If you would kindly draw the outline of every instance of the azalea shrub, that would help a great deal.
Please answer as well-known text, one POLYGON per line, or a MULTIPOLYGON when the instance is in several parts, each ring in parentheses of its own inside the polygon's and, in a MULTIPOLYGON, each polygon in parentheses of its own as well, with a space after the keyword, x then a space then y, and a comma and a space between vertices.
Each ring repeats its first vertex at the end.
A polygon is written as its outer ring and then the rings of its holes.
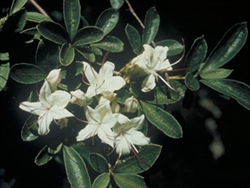
POLYGON ((0 20, 1 33, 10 32, 26 35, 27 39, 26 43, 36 43, 35 62, 31 64, 23 62, 11 65, 8 51, 0 52, 0 89, 3 90, 9 78, 21 84, 37 85, 19 105, 20 110, 26 111, 29 115, 22 128, 21 133, 22 140, 29 142, 50 135, 54 135, 37 155, 34 162, 39 166, 48 164, 50 160, 55 160, 64 166, 68 180, 72 188, 131 187, 147 187, 143 178, 140 174, 152 167, 161 153, 162 146, 151 142, 151 138, 159 131, 167 137, 178 139, 183 138, 182 127, 171 113, 167 107, 182 101, 188 91, 198 91, 201 84, 235 100, 246 109, 250 110, 250 87, 245 83, 227 78, 233 71, 222 67, 240 51, 248 38, 247 22, 237 23, 228 30, 209 55, 208 47, 204 36, 198 37, 193 43, 190 49, 186 49, 184 39, 177 40, 169 39, 155 41, 160 25, 160 16, 157 11, 157 7, 152 7, 147 11, 143 23, 137 15, 128 0, 110 0, 110 7, 102 12, 94 25, 90 25, 86 18, 81 15, 81 5, 79 0, 63 0, 63 25, 50 18, 40 6, 37 12, 27 11, 25 7, 28 0, 13 0, 7 15, 0 20), (126 5, 137 20, 143 32, 128 23, 124 29, 124 34, 129 42, 133 59, 127 59, 125 65, 110 61, 109 57, 124 50, 124 42, 118 37, 110 34, 119 22, 119 8, 126 5), (181 71, 176 72, 175 66, 180 63, 184 65, 181 71), (13 19, 16 25, 9 31, 9 25, 13 24, 13 19), (176 57, 176 61, 172 62, 168 57, 176 57))

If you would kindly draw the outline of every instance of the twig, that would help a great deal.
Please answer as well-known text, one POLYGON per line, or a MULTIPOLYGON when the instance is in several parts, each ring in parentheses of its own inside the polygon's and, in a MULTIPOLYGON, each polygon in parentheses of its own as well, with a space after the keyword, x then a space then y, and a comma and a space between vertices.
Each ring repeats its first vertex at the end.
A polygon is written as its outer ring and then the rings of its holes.
POLYGON ((49 16, 39 4, 34 0, 29 0, 33 5, 34 6, 39 10, 37 11, 39 11, 44 15, 49 17, 49 16))
MULTIPOLYGON (((136 19, 139 23, 142 28, 145 29, 145 26, 135 12, 129 1, 130 0, 125 0, 129 8, 129 10, 131 13, 136 19)), ((154 47, 156 47, 155 43, 154 42, 153 40, 152 42, 151 42, 154 47)))

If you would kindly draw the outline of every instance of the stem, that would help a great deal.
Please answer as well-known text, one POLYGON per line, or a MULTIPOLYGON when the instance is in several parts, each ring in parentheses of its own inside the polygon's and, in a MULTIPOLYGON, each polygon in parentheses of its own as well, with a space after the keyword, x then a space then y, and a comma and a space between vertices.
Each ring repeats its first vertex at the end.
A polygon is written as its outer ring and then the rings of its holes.
POLYGON ((33 5, 35 7, 39 10, 38 11, 44 15, 49 17, 49 16, 39 4, 34 0, 29 0, 33 5))
MULTIPOLYGON (((136 19, 142 28, 145 29, 145 26, 141 20, 137 15, 129 1, 130 0, 125 0, 129 8, 129 10, 131 13, 136 19)), ((156 47, 155 43, 154 42, 153 40, 152 42, 151 42, 154 47, 156 47)))

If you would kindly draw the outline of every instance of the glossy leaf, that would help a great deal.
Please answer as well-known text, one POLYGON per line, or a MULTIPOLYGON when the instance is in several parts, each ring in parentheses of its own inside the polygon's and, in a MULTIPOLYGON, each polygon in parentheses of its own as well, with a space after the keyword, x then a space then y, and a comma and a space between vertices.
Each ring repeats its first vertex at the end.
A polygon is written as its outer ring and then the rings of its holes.
POLYGON ((107 9, 101 13, 101 15, 99 16, 95 25, 96 26, 102 29, 105 35, 106 35, 111 31, 112 31, 117 24, 117 23, 119 19, 119 11, 117 9, 111 8, 109 8, 107 9))
POLYGON ((27 12, 26 18, 27 20, 32 22, 39 23, 43 21, 51 21, 51 19, 49 17, 37 12, 27 12))
POLYGON ((91 153, 90 156, 90 161, 92 168, 98 172, 108 172, 108 163, 106 159, 101 155, 97 153, 91 153))
POLYGON ((10 68, 10 63, 8 62, 9 60, 9 53, 5 52, 7 53, 0 53, 0 91, 2 91, 2 90, 5 86, 7 82, 9 76, 10 68))
POLYGON ((147 187, 143 179, 144 178, 138 175, 135 175, 127 173, 115 173, 113 174, 114 180, 119 187, 122 188, 147 188, 147 187))
POLYGON ((162 146, 154 144, 150 144, 143 146, 143 147, 136 156, 131 157, 124 162, 118 163, 117 167, 115 169, 115 173, 132 173, 136 174, 141 173, 149 169, 155 162, 159 156, 161 152, 162 146))
POLYGON ((145 28, 144 28, 142 36, 142 44, 150 44, 154 39, 158 31, 160 23, 160 17, 155 7, 151 7, 147 12, 144 21, 145 28))
POLYGON ((110 182, 110 177, 109 173, 103 173, 99 175, 94 181, 92 185, 92 188, 102 188, 107 187, 110 182))
POLYGON ((132 48, 134 53, 138 55, 141 51, 142 46, 141 41, 141 37, 136 29, 132 26, 128 24, 127 25, 125 28, 125 32, 129 40, 129 42, 132 48))
POLYGON ((71 39, 72 41, 78 29, 80 21, 80 18, 81 8, 79 0, 64 0, 63 3, 63 12, 64 20, 67 32, 69 33, 71 39))
POLYGON ((198 79, 194 77, 194 76, 191 72, 187 72, 186 76, 185 77, 185 83, 188 88, 193 91, 195 91, 199 89, 200 87, 200 85, 198 79))
POLYGON ((169 39, 165 39, 167 40, 163 40, 155 43, 157 47, 158 46, 167 46, 169 49, 167 53, 167 56, 172 56, 177 55, 181 53, 183 51, 184 47, 182 44, 175 40, 169 39))
POLYGON ((33 132, 37 131, 38 127, 38 124, 37 123, 33 125, 30 123, 33 122, 37 121, 37 116, 31 115, 30 115, 25 122, 21 130, 21 137, 23 141, 32 141, 38 138, 38 135, 33 134, 33 132))
POLYGON ((236 24, 228 30, 211 53, 207 59, 206 58, 205 64, 202 69, 202 72, 211 69, 215 69, 220 67, 224 65, 232 59, 240 50, 244 45, 246 41, 248 33, 247 24, 246 22, 241 22, 243 23, 238 23, 236 24))
POLYGON ((110 0, 111 7, 115 9, 118 9, 124 4, 124 0, 110 0))
POLYGON ((91 184, 89 176, 85 163, 81 157, 72 147, 68 147, 64 145, 63 148, 63 155, 65 167, 69 183, 70 183, 71 187, 72 188, 90 188, 91 186, 91 184))
POLYGON ((107 51, 114 52, 119 52, 123 51, 123 46, 124 46, 123 42, 119 39, 113 36, 106 36, 102 41, 94 44, 90 44, 91 46, 100 48, 107 51))
POLYGON ((66 30, 59 24, 53 22, 47 21, 42 21, 37 27, 38 30, 41 35, 45 38, 57 44, 59 44, 61 45, 65 43, 69 43, 70 42, 70 38, 66 30))
POLYGON ((234 70, 219 68, 215 69, 214 69, 203 72, 201 72, 200 77, 204 79, 219 79, 228 77, 233 71, 234 70))
POLYGON ((25 9, 22 9, 20 10, 8 18, 9 19, 5 22, 4 27, 4 29, 9 30, 9 32, 13 29, 15 33, 21 32, 25 26, 26 22, 26 15, 27 13, 25 9))
POLYGON ((73 41, 73 46, 82 46, 93 43, 97 42, 103 39, 104 35, 103 31, 99 28, 91 26, 87 26, 79 30, 76 35, 73 41))
POLYGON ((59 57, 61 65, 66 66, 70 65, 73 61, 75 57, 75 51, 74 47, 68 44, 66 44, 62 45, 62 46, 59 53, 60 55, 60 59, 59 57))
POLYGON ((16 64, 11 67, 10 76, 12 79, 19 83, 24 84, 33 84, 41 81, 45 79, 47 75, 47 73, 37 66, 32 64, 24 63, 19 63, 21 64, 16 64))
POLYGON ((80 47, 75 47, 75 50, 83 56, 87 61, 91 62, 95 62, 95 54, 93 53, 84 53, 80 47))
POLYGON ((92 46, 91 45, 91 49, 95 55, 103 56, 101 55, 103 55, 102 50, 99 49, 99 48, 92 46))
POLYGON ((233 98, 241 105, 247 109, 250 110, 250 86, 242 82, 234 80, 228 79, 201 79, 200 82, 213 89, 223 94, 233 98))
POLYGON ((35 161, 34 161, 36 165, 41 166, 47 163, 52 159, 53 159, 53 156, 52 155, 48 153, 48 147, 47 145, 43 148, 42 148, 35 158, 35 161))
POLYGON ((22 7, 26 4, 28 0, 13 0, 12 3, 9 13, 11 15, 15 14, 17 12, 21 9, 22 9, 22 7))
POLYGON ((194 73, 199 67, 201 65, 199 64, 204 62, 207 52, 208 47, 207 46, 206 40, 205 40, 204 36, 202 36, 196 39, 195 40, 192 45, 191 48, 187 54, 185 62, 185 67, 187 67, 186 74, 187 72, 194 73))
POLYGON ((144 113, 149 121, 150 122, 165 134, 170 137, 173 138, 181 138, 182 136, 182 129, 178 122, 171 114, 156 106, 142 101, 140 101, 142 105, 144 113))

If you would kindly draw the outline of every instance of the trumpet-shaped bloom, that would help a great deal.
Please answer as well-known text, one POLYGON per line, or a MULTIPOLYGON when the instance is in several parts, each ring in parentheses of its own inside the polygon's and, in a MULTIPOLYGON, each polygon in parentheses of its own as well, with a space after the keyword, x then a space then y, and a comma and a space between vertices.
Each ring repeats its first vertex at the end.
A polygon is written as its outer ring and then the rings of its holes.
POLYGON ((120 114, 119 118, 118 123, 113 129, 114 133, 114 140, 116 151, 119 155, 122 155, 129 154, 132 146, 136 152, 138 152, 134 145, 137 145, 142 146, 148 144, 150 140, 150 139, 143 134, 143 133, 139 131, 141 129, 144 118, 144 115, 131 119, 129 119, 125 116, 124 115, 120 114))
POLYGON ((90 85, 87 90, 86 95, 87 97, 91 97, 101 93, 104 92, 108 92, 108 91, 113 93, 115 90, 119 90, 121 88, 125 85, 125 82, 123 78, 119 76, 113 76, 114 66, 114 64, 110 62, 106 62, 101 68, 100 67, 99 74, 86 62, 82 62, 84 66, 83 71, 88 80, 90 84, 90 85))
POLYGON ((70 94, 64 91, 62 91, 58 90, 52 93, 48 81, 47 83, 46 79, 40 91, 39 98, 39 102, 29 102, 27 101, 20 103, 19 107, 23 110, 39 116, 38 119, 38 123, 39 127, 38 130, 38 134, 43 135, 45 135, 49 133, 50 129, 49 127, 53 119, 54 120, 58 120, 66 117, 70 117, 74 115, 65 109, 70 99, 70 94))
POLYGON ((147 75, 142 84, 142 91, 144 92, 148 92, 152 90, 156 85, 155 80, 160 76, 157 72, 172 70, 172 68, 168 59, 167 58, 168 47, 157 46, 154 50, 150 45, 145 44, 144 46, 143 44, 144 49, 143 53, 133 59, 131 62, 132 65, 136 65, 147 75))
POLYGON ((110 107, 109 102, 107 102, 99 105, 94 109, 90 108, 92 107, 87 106, 86 115, 86 116, 88 123, 84 129, 83 129, 78 133, 77 140, 78 141, 84 140, 93 136, 97 134, 100 139, 105 143, 111 145, 109 146, 113 147, 113 133, 111 129, 117 122, 118 120, 118 114, 113 114, 110 107))

